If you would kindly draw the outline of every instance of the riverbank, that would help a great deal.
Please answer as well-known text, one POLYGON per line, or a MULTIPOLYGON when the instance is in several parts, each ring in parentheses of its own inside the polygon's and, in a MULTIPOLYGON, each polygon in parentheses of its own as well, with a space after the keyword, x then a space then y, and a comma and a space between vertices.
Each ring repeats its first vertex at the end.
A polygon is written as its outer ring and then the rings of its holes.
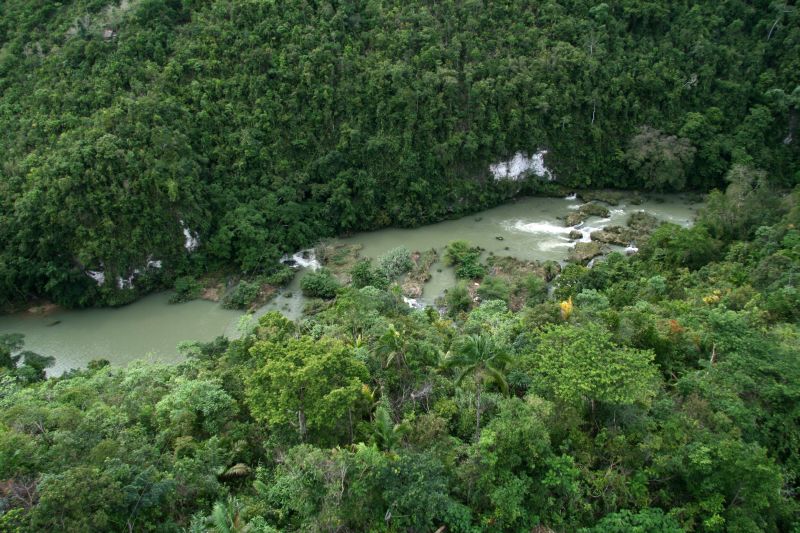
MULTIPOLYGON (((453 240, 462 239, 484 249, 483 258, 509 256, 521 261, 564 262, 578 241, 591 241, 591 233, 615 226, 624 226, 631 214, 643 211, 651 214, 659 221, 689 226, 700 206, 688 195, 643 195, 635 205, 625 198, 617 199, 616 205, 604 204, 608 210, 607 217, 589 216, 578 229, 565 226, 567 217, 578 210, 583 203, 577 195, 561 197, 527 197, 465 217, 411 229, 393 228, 358 234, 328 241, 329 256, 324 256, 343 278, 358 258, 376 259, 395 247, 403 246, 414 252, 435 252, 425 270, 426 282, 415 284, 415 290, 421 289, 414 303, 425 306, 434 305, 436 298, 456 283, 454 270, 442 262, 444 247, 453 240)), ((14 314, 0 317, 0 334, 16 332, 26 334, 26 349, 56 357, 56 366, 49 372, 56 375, 70 368, 82 367, 92 359, 105 358, 118 365, 147 355, 154 360, 173 363, 181 358, 176 346, 182 340, 210 340, 219 335, 236 336, 236 324, 245 312, 225 309, 218 303, 201 300, 169 305, 170 293, 156 293, 122 307, 79 310, 56 309, 49 315, 14 314)), ((278 311, 293 319, 301 318, 307 301, 300 288, 300 281, 306 270, 319 267, 317 260, 309 255, 296 254, 299 271, 287 286, 277 290, 271 300, 257 310, 256 315, 272 310, 278 311)))

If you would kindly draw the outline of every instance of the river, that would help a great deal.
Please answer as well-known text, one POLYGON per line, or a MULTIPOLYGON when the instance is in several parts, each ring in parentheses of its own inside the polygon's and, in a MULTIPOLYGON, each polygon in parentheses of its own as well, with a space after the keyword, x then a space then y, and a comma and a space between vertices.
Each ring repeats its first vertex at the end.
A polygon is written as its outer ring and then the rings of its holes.
MULTIPOLYGON (((119 309, 59 310, 46 316, 33 315, 25 313, 0 317, 0 333, 21 333, 25 335, 25 349, 56 357, 56 364, 47 374, 58 375, 69 369, 83 367, 93 359, 105 358, 117 365, 123 365, 135 359, 146 359, 163 362, 179 362, 178 343, 185 340, 210 340, 219 335, 236 336, 241 312, 223 309, 219 304, 200 300, 174 305, 168 304, 169 293, 148 296, 119 309)), ((463 239, 497 255, 510 255, 521 259, 564 260, 572 244, 561 219, 580 205, 580 201, 571 198, 522 198, 504 205, 458 219, 412 229, 389 229, 357 234, 339 241, 363 245, 360 255, 375 258, 396 246, 405 246, 411 250, 442 249, 450 240, 463 239)), ((692 223, 698 206, 682 195, 648 196, 641 204, 632 205, 624 201, 610 207, 610 217, 602 219, 590 217, 581 228, 585 232, 611 225, 624 225, 630 212, 644 210, 662 220, 686 226, 692 223)), ((256 314, 275 309, 294 319, 301 315, 304 301, 298 286, 302 271, 292 283, 256 314)), ((421 302, 427 304, 455 282, 453 270, 437 262, 431 269, 432 278, 425 286, 421 302)))

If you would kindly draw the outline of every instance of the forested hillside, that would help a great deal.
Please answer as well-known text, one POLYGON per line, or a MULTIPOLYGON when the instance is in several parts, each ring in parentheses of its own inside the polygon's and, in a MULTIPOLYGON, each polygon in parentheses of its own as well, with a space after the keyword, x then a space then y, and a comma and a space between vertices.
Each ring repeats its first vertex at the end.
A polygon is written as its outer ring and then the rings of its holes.
POLYGON ((774 186, 797 184, 800 51, 800 14, 793 2, 592 2, 370 1, 276 2, 257 0, 69 0, 3 0, 0 11, 0 303, 41 296, 69 306, 126 302, 139 291, 171 282, 176 274, 224 268, 268 273, 282 253, 309 245, 322 236, 389 225, 421 224, 497 202, 519 192, 539 189, 539 180, 494 183, 487 166, 516 154, 547 150, 546 163, 564 187, 607 186, 648 189, 707 189, 718 184, 734 162, 765 170, 774 186), (88 272, 102 272, 106 281, 99 286, 88 272), (200 246, 190 255, 185 244, 196 239, 200 246))
POLYGON ((614 253, 590 269, 573 263, 553 279, 524 269, 530 264, 507 257, 480 258, 465 242, 450 243, 446 255, 463 281, 448 291, 442 309, 410 310, 393 281, 412 265, 408 250, 390 253, 391 260, 358 262, 351 270, 352 283, 340 288, 324 270, 304 278, 303 291, 321 297, 308 305, 308 315, 294 323, 274 311, 243 325, 243 337, 183 345, 187 360, 178 366, 141 363, 118 369, 101 360, 61 377, 43 380, 47 359, 25 351, 20 337, 0 334, 0 532, 183 532, 202 533, 347 532, 721 533, 798 532, 800 475, 800 197, 776 194, 740 178, 723 193, 713 193, 700 223, 689 229, 663 224, 632 258, 614 253), (480 282, 478 304, 468 290, 480 282))

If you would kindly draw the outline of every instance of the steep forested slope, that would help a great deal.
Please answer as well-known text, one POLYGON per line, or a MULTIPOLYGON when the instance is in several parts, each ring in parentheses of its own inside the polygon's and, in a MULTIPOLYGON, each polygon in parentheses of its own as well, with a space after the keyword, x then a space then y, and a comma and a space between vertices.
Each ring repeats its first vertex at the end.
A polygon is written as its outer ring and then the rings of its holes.
POLYGON ((800 16, 793 3, 747 2, 670 3, 629 0, 599 4, 569 0, 561 2, 276 2, 249 0, 123 0, 119 5, 102 0, 5 0, 0 11, 0 300, 23 299, 35 293, 69 305, 125 300, 114 280, 141 271, 136 287, 144 288, 180 271, 230 265, 250 272, 269 269, 282 252, 305 246, 320 236, 393 224, 414 225, 492 203, 538 184, 493 183, 487 165, 517 153, 548 149, 547 162, 563 185, 650 188, 707 188, 717 184, 733 162, 765 169, 775 184, 797 183, 797 118, 800 63, 800 16), (187 234, 199 237, 200 248, 189 259, 184 246, 187 234), (100 287, 85 273, 103 270, 108 283, 100 287), (164 269, 146 268, 149 261, 162 261, 164 269))

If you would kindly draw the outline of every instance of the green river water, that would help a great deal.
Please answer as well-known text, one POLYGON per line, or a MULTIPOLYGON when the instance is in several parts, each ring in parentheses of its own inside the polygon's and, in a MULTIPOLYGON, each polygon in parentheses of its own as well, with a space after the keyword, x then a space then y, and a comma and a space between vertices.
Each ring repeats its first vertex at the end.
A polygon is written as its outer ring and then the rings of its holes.
MULTIPOLYGON (((21 333, 25 335, 26 349, 57 358, 48 374, 57 375, 69 369, 83 367, 93 359, 104 358, 119 366, 136 359, 145 359, 163 362, 179 362, 178 343, 185 340, 210 340, 221 334, 235 337, 241 312, 227 310, 215 303, 199 300, 176 305, 168 305, 169 293, 149 295, 123 308, 70 311, 60 310, 45 316, 23 314, 0 316, 0 333, 21 333)), ((462 218, 413 229, 389 229, 357 234, 340 241, 362 245, 361 255, 374 258, 391 249, 402 245, 412 250, 442 249, 450 241, 464 239, 498 255, 510 255, 521 259, 564 260, 574 243, 567 238, 570 228, 565 228, 561 219, 581 204, 578 200, 566 198, 523 198, 516 201, 462 218)), ((586 232, 609 225, 624 225, 630 213, 642 209, 662 220, 684 225, 690 225, 700 204, 692 204, 687 197, 680 195, 649 197, 639 205, 621 204, 609 207, 611 214, 607 219, 590 218, 580 229, 586 232)), ((304 302, 298 286, 302 271, 287 288, 256 314, 276 309, 293 318, 300 316, 304 302)), ((432 266, 432 279, 426 284, 420 304, 429 304, 455 281, 453 270, 439 263, 432 266)))

